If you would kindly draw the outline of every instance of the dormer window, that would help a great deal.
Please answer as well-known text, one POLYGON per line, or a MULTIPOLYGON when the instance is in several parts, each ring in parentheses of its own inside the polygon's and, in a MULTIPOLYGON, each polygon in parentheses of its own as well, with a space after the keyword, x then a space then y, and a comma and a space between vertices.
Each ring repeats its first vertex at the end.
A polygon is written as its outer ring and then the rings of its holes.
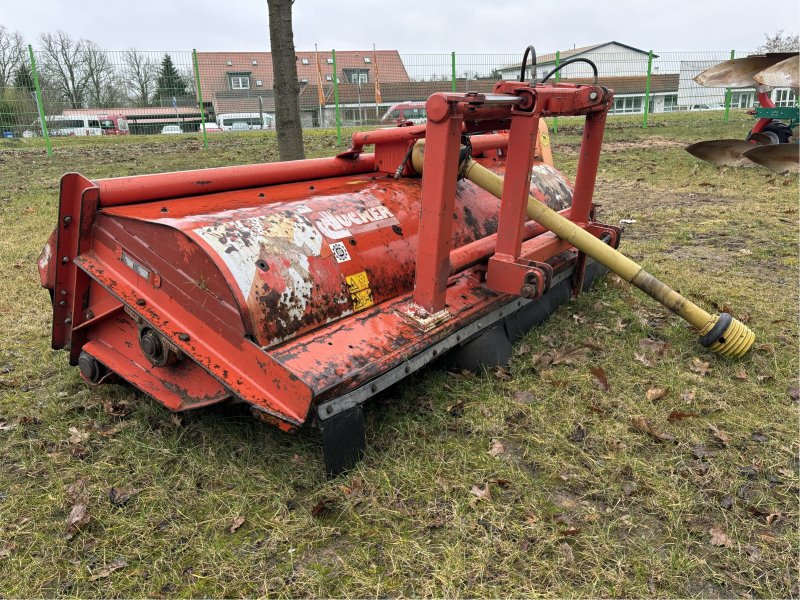
POLYGON ((231 90, 249 90, 251 86, 250 83, 250 72, 233 72, 228 74, 229 80, 231 90))

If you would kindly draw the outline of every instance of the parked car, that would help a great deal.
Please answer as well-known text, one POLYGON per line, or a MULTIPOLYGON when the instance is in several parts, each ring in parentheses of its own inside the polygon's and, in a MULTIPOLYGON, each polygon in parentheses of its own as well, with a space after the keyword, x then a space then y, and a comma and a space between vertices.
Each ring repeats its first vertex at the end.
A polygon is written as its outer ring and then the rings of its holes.
POLYGON ((404 123, 409 121, 415 124, 425 123, 427 120, 427 115, 425 107, 425 102, 403 102, 394 105, 385 113, 381 120, 382 124, 397 124, 404 123))
POLYGON ((167 135, 176 134, 182 134, 183 132, 180 126, 176 125, 166 125, 161 129, 161 134, 169 134, 167 135))
POLYGON ((239 121, 232 123, 229 131, 237 131, 235 132, 243 131, 247 131, 251 130, 251 126, 248 122, 239 121))
MULTIPOLYGON (((205 129, 206 133, 219 133, 223 131, 223 130, 217 123, 213 122, 205 122, 205 129)), ((201 125, 199 131, 202 133, 203 130, 201 125)))
POLYGON ((690 111, 719 110, 724 110, 724 106, 721 104, 695 104, 690 107, 690 111))
MULTIPOLYGON (((103 135, 103 130, 99 117, 95 115, 55 115, 46 117, 46 121, 49 137, 69 136, 95 136, 103 135)), ((30 128, 25 130, 22 135, 26 138, 36 137, 41 135, 41 121, 39 117, 32 124, 30 128)))

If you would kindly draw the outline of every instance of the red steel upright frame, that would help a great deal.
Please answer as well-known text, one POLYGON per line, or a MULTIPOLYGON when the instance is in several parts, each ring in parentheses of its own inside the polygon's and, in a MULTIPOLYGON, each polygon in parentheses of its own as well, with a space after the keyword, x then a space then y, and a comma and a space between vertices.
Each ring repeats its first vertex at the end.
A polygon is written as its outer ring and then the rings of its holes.
POLYGON ((574 222, 596 234, 609 233, 616 242, 617 233, 613 229, 590 222, 592 199, 607 112, 614 94, 601 86, 560 84, 530 85, 518 82, 499 82, 491 94, 433 94, 426 103, 428 119, 424 162, 420 233, 413 301, 420 316, 426 318, 437 315, 445 319, 447 282, 451 270, 452 218, 462 143, 462 129, 472 133, 501 129, 510 129, 495 251, 487 263, 486 286, 493 291, 535 298, 547 289, 550 268, 543 261, 569 248, 569 244, 548 233, 524 243, 526 231, 526 211, 530 190, 530 175, 539 120, 544 117, 586 115, 572 205, 567 216, 574 222))

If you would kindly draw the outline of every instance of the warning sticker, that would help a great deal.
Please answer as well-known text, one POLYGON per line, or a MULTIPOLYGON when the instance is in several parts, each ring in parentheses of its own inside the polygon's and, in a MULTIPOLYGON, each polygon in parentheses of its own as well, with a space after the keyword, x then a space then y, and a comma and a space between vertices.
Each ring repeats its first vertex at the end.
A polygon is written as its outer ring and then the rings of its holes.
POLYGON ((543 146, 547 146, 550 145, 550 139, 548 134, 541 134, 540 138, 543 146))
POLYGON ((329 246, 337 263, 341 263, 346 262, 351 260, 351 258, 344 243, 340 242, 334 243, 329 245, 329 246))
POLYGON ((371 291, 369 285, 369 281, 366 270, 346 277, 346 281, 349 287, 350 296, 353 303, 353 311, 356 312, 374 305, 371 291))

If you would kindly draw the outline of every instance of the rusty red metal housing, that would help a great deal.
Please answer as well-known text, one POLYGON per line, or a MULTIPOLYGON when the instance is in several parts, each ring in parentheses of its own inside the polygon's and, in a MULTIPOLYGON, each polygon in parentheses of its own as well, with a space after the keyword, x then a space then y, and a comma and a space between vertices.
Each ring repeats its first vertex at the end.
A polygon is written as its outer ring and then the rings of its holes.
POLYGON ((606 114, 614 93, 595 85, 535 85, 500 81, 492 94, 435 94, 427 102, 428 124, 354 134, 351 149, 335 158, 220 168, 92 181, 72 172, 61 179, 58 224, 39 261, 41 279, 53 296, 53 348, 69 350, 70 361, 90 384, 101 384, 114 373, 175 411, 226 401, 247 401, 257 416, 289 431, 310 422, 321 427, 327 470, 332 474, 350 466, 364 448, 361 405, 366 399, 446 353, 465 359, 488 331, 503 338, 502 348, 575 292, 579 293, 599 271, 567 244, 524 216, 529 194, 616 247, 619 230, 592 222, 592 197, 606 114), (550 162, 546 139, 538 135, 542 116, 583 115, 587 116, 574 188, 550 162), (501 200, 459 175, 459 165, 466 152, 506 179, 501 200), (420 178, 408 160, 412 143, 425 137, 424 175, 420 178), (374 155, 362 150, 374 144, 374 155))

